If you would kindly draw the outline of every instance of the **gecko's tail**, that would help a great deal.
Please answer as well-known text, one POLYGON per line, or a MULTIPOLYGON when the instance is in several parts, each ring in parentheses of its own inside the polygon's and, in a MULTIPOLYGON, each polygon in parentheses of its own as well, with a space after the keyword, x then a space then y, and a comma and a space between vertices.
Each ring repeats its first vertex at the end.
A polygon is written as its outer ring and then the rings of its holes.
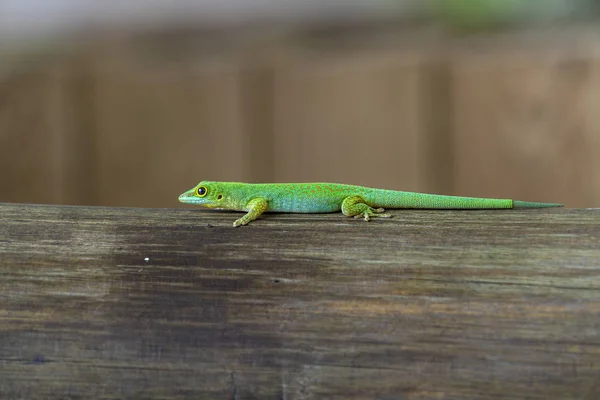
POLYGON ((564 205, 563 204, 555 203, 550 203, 530 202, 513 200, 513 208, 517 209, 524 208, 538 208, 559 207, 564 207, 564 205))

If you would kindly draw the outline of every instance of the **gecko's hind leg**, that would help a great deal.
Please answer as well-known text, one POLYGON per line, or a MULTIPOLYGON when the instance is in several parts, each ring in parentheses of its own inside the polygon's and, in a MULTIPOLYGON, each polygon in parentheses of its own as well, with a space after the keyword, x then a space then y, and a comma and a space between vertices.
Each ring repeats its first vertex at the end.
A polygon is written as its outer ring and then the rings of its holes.
POLYGON ((350 196, 344 199, 341 207, 343 214, 350 217, 352 216, 355 218, 364 218, 365 221, 369 221, 371 217, 377 217, 390 218, 391 215, 383 213, 385 209, 381 208, 374 208, 368 205, 362 197, 356 195, 354 196, 350 196))

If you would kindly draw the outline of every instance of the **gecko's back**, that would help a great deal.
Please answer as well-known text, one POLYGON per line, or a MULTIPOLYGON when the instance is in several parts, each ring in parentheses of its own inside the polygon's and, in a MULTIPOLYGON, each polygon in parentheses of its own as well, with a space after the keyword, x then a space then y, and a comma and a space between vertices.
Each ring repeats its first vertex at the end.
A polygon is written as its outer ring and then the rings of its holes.
POLYGON ((236 190, 240 190, 243 194, 244 200, 259 196, 265 198, 269 204, 268 212, 311 213, 333 212, 340 211, 342 201, 347 197, 354 194, 361 194, 366 189, 359 186, 348 185, 332 183, 312 183, 240 184, 242 186, 236 186, 236 190))

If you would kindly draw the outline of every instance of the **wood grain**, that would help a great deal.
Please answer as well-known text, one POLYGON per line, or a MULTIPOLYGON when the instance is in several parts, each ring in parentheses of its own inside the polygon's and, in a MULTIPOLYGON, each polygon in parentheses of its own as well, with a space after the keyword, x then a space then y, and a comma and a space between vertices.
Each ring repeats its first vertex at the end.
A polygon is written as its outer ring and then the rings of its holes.
POLYGON ((348 399, 596 399, 600 393, 600 210, 466 211, 393 211, 395 218, 367 223, 334 214, 296 216, 270 214, 244 228, 231 228, 236 213, 174 209, 94 208, 0 204, 0 397, 38 399, 89 398, 348 399))

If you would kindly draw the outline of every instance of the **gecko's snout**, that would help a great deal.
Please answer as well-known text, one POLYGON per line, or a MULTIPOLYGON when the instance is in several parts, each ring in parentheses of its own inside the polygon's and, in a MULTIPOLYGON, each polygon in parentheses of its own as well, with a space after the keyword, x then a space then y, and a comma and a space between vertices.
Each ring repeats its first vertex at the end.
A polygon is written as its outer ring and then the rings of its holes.
POLYGON ((189 195, 189 191, 181 194, 178 198, 179 202, 184 203, 189 203, 190 196, 189 195))
POLYGON ((202 199, 197 198, 194 194, 196 190, 192 189, 181 194, 178 198, 179 202, 186 204, 200 204, 202 199))

